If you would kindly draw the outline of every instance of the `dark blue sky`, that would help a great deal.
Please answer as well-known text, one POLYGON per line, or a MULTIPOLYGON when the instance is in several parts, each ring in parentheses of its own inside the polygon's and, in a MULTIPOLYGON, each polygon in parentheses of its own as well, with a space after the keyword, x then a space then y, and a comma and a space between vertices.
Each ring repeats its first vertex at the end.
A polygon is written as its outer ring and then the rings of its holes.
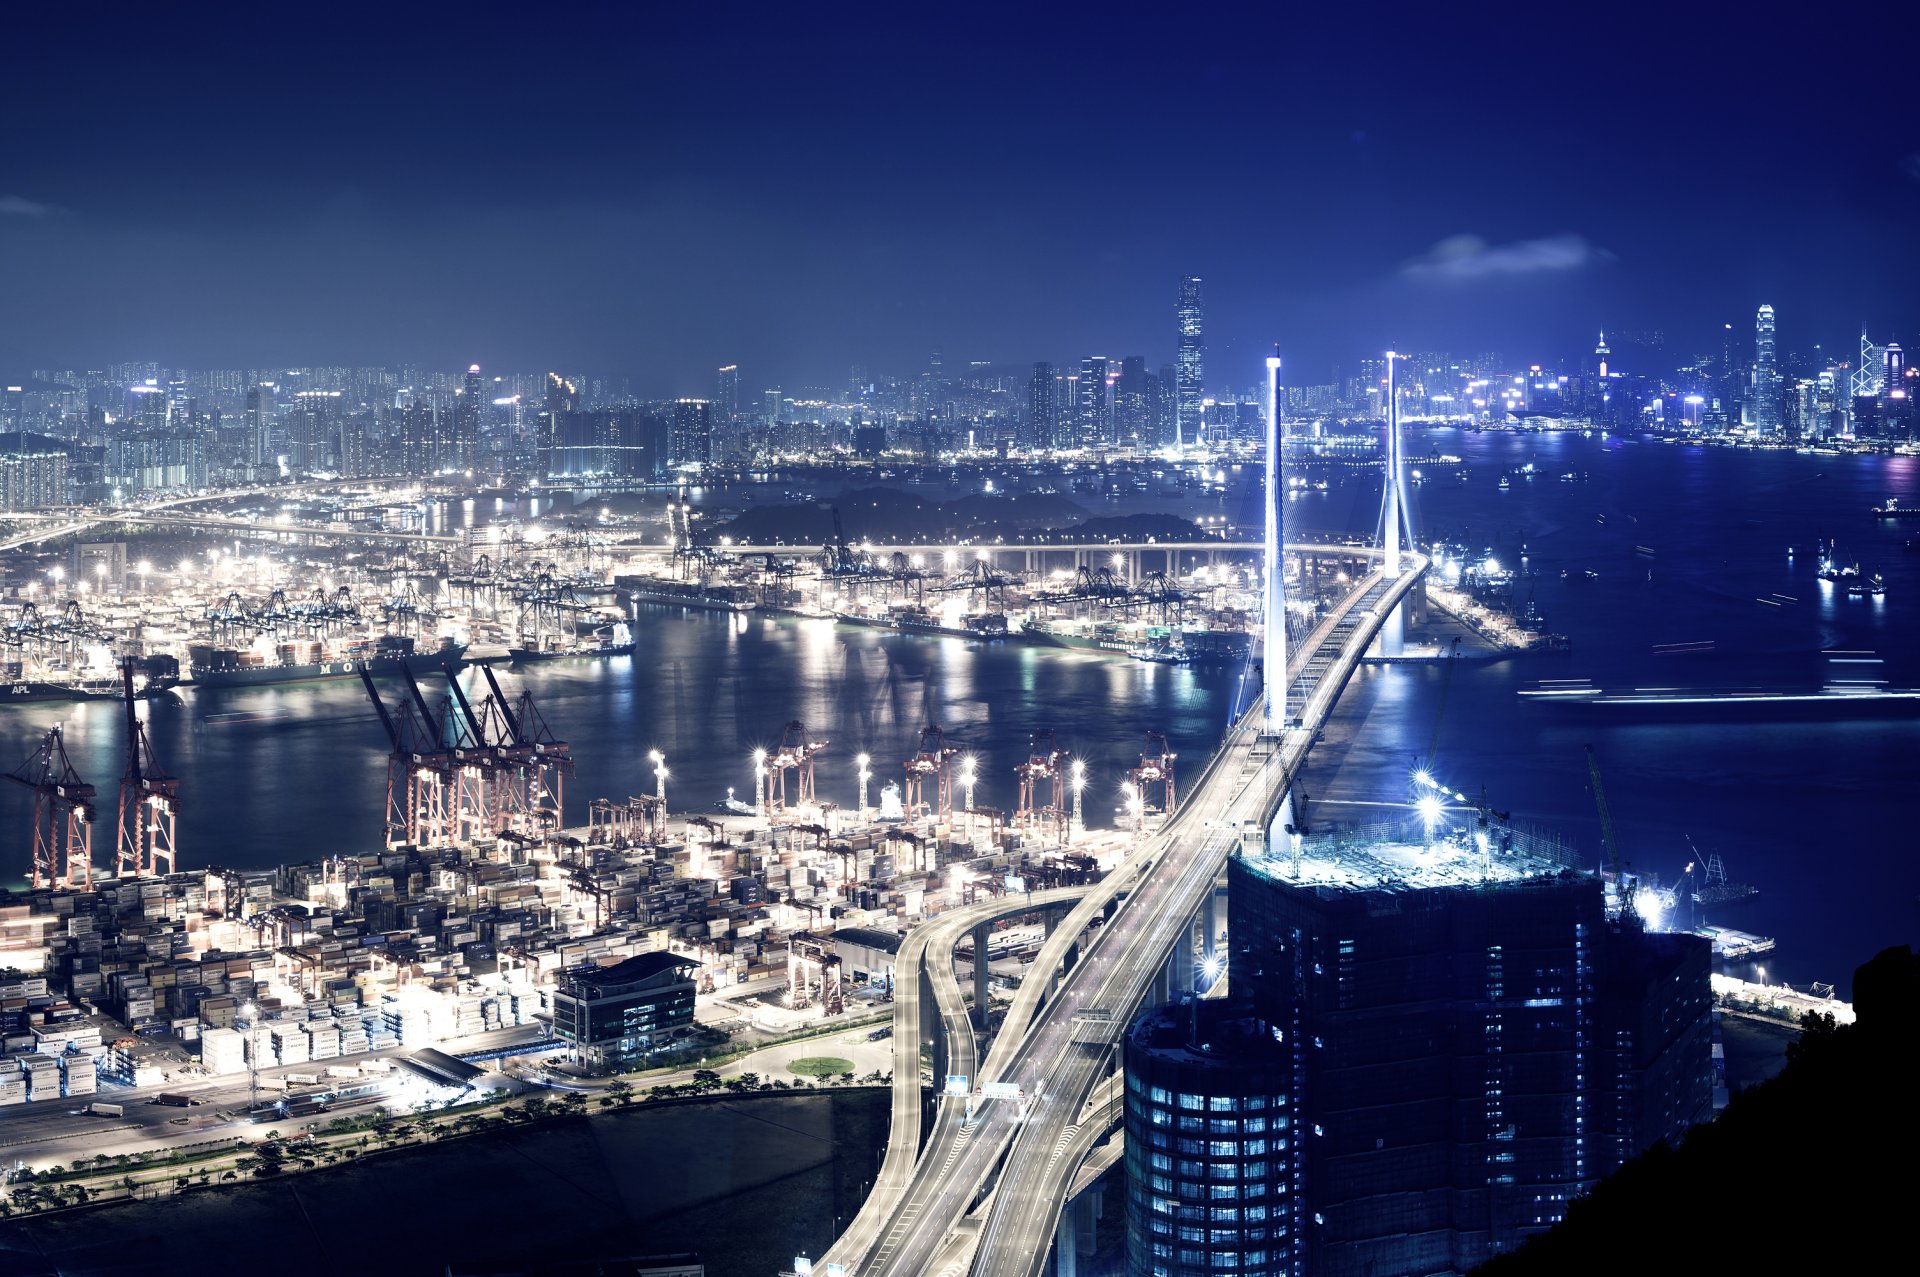
POLYGON ((1718 327, 1772 301, 1789 349, 1914 329, 1920 287, 1920 116, 1897 100, 1914 67, 1913 34, 1888 17, 1883 38, 1838 12, 1776 20, 1764 6, 1345 5, 815 8, 328 5, 86 10, 89 20, 10 16, 0 148, 0 371, 145 358, 196 366, 379 362, 620 373, 651 393, 706 392, 715 364, 741 363, 744 387, 843 381, 848 364, 911 373, 937 348, 953 363, 1132 354, 1170 360, 1176 277, 1191 270, 1207 278, 1211 379, 1245 368, 1277 340, 1302 379, 1386 345, 1553 356, 1587 347, 1594 329, 1665 329, 1674 355, 1716 348, 1718 327))

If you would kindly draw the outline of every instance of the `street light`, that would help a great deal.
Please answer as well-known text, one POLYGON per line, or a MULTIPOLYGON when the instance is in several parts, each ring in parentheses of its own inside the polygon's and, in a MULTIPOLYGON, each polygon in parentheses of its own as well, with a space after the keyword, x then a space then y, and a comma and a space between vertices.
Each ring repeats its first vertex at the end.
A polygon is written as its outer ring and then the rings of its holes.
POLYGON ((963 791, 963 809, 967 816, 966 831, 970 836, 971 830, 971 812, 974 806, 974 794, 977 777, 976 770, 976 760, 971 754, 962 758, 960 773, 960 780, 963 791))
POLYGON ((1069 830, 1069 841, 1076 834, 1083 831, 1082 806, 1082 792, 1086 783, 1085 775, 1086 771, 1085 764, 1082 760, 1076 759, 1071 764, 1070 772, 1071 776, 1072 806, 1069 830))
POLYGON ((766 784, 767 770, 766 766, 767 752, 764 748, 756 748, 753 753, 756 785, 755 790, 755 809, 764 816, 766 812, 766 784))
MULTIPOLYGON (((859 784, 858 806, 859 820, 864 823, 867 817, 868 797, 868 784, 872 774, 870 770, 871 756, 865 752, 856 756, 858 786, 859 784)), ((758 756, 762 751, 756 751, 758 756)))
POLYGON ((664 761, 664 756, 658 749, 649 751, 648 758, 654 765, 654 775, 656 779, 656 798, 660 801, 663 819, 665 815, 665 806, 664 795, 665 783, 669 773, 664 761))

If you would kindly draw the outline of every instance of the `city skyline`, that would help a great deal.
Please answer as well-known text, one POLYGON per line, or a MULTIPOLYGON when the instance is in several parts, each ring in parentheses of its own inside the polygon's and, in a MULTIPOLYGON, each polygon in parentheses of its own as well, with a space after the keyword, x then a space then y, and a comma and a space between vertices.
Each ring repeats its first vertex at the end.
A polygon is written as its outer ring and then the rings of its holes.
MULTIPOLYGON (((22 66, 13 132, 0 197, 0 362, 8 376, 105 351, 189 367, 404 361, 432 366, 588 366, 666 397, 712 393, 712 369, 733 362, 783 386, 854 361, 911 370, 936 349, 1006 365, 1104 352, 1169 359, 1166 293, 1183 274, 1206 279, 1210 366, 1254 368, 1277 340, 1293 364, 1327 365, 1354 348, 1574 348, 1600 327, 1708 334, 1764 300, 1781 310, 1784 336, 1911 330, 1920 158, 1874 125, 1895 118, 1896 45, 1823 30, 1786 37, 1709 14, 1612 12, 1607 29, 1517 6, 1483 12, 1477 26, 1389 6, 1371 15, 1385 34, 1364 60, 1317 56, 1373 41, 1371 25, 1312 13, 1189 16, 1171 50, 1151 19, 1094 23, 1068 9, 1006 22, 984 11, 963 30, 865 15, 758 16, 751 38, 690 15, 581 16, 556 33, 554 58, 504 57, 521 33, 503 10, 385 21, 371 54, 353 17, 296 35, 274 18, 89 29, 87 92, 63 92, 59 57, 22 66), (1838 87, 1784 74, 1757 91, 1747 69, 1788 55, 1852 68, 1838 87), (1103 140, 1077 181, 1059 157, 1087 132, 1103 140), (117 123, 138 111, 140 144, 123 153, 117 123), (475 59, 500 61, 500 75, 473 83, 475 59), (1628 93, 1646 73, 1668 92, 1628 93), (1223 50, 1269 49, 1270 63, 1223 50)), ((56 15, 27 17, 21 38, 52 50, 77 47, 81 32, 56 15)))

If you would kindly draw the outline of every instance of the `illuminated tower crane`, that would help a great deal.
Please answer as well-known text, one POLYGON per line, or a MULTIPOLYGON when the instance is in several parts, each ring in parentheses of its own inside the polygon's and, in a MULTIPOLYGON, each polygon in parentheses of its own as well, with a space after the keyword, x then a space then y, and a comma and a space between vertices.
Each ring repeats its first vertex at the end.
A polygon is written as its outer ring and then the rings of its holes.
POLYGON ((935 783, 934 815, 937 823, 949 824, 952 816, 952 785, 951 760, 960 750, 948 745, 942 728, 931 724, 921 729, 917 754, 905 761, 905 808, 910 819, 917 817, 923 803, 925 783, 931 778, 935 783))
POLYGON ((172 873, 176 867, 175 842, 179 781, 167 775, 154 756, 143 722, 139 721, 133 687, 134 659, 124 657, 120 664, 126 707, 127 733, 127 768, 120 782, 118 802, 118 831, 115 876, 158 876, 172 873))
POLYGON ((807 807, 815 804, 813 757, 828 746, 828 740, 810 741, 805 724, 795 719, 784 726, 779 746, 766 760, 769 777, 767 797, 768 816, 770 820, 785 812, 789 806, 807 807), (796 773, 794 793, 789 803, 786 777, 789 770, 796 773))
POLYGON ((9 777, 34 791, 32 886, 90 890, 92 886, 91 838, 95 788, 80 777, 65 751, 62 725, 54 725, 36 752, 9 777))

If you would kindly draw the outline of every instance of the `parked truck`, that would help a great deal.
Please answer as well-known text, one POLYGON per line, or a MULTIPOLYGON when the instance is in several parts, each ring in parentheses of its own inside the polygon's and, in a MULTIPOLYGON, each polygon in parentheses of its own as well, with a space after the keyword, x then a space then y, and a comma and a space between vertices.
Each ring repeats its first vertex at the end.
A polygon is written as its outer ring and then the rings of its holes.
POLYGON ((89 1104, 86 1111, 93 1115, 118 1118, 124 1116, 124 1108, 121 1104, 95 1102, 89 1104))

